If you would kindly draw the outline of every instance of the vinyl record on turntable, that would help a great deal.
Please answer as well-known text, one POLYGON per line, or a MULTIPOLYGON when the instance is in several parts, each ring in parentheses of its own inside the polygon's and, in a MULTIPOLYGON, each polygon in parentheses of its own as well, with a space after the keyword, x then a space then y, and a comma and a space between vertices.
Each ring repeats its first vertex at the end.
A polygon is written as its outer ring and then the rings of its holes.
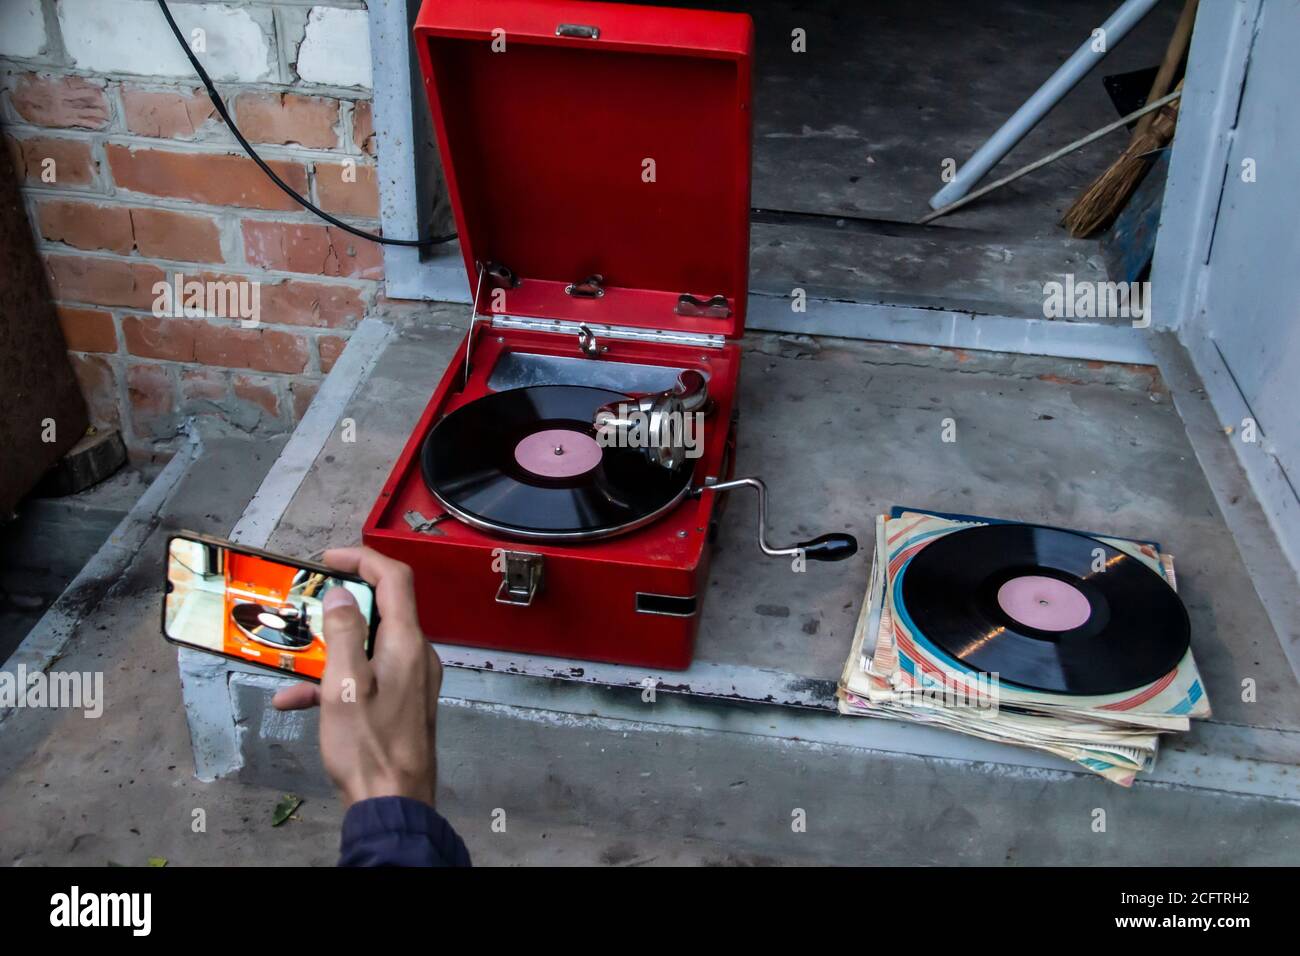
POLYGON ((282 650, 301 650, 312 644, 312 635, 305 619, 297 608, 276 608, 250 602, 237 604, 231 611, 231 616, 240 632, 253 641, 282 650))
POLYGON ((484 396, 449 413, 429 433, 420 452, 423 475, 428 489, 449 512, 474 527, 512 536, 539 539, 580 540, 606 537, 642 526, 663 514, 689 492, 691 465, 669 470, 651 463, 638 448, 600 447, 593 422, 596 411, 607 404, 627 400, 621 393, 591 387, 550 385, 512 389, 484 396))
POLYGON ((1033 525, 995 524, 967 528, 942 536, 919 551, 902 569, 897 596, 919 635, 950 657, 973 670, 999 674, 1001 680, 1034 690, 1071 695, 1101 695, 1125 692, 1161 679, 1177 666, 1189 647, 1189 620, 1180 598, 1161 576, 1138 559, 1088 535, 1033 525))

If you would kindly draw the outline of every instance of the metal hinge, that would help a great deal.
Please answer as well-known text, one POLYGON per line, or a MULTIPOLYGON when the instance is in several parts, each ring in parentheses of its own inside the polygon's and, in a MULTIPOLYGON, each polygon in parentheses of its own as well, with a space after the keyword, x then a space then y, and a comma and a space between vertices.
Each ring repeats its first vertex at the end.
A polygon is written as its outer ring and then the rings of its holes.
POLYGON ((588 322, 584 323, 565 320, 511 316, 504 314, 494 314, 491 320, 492 328, 560 333, 569 336, 582 335, 585 326, 587 336, 594 335, 603 341, 607 339, 685 345, 695 348, 707 348, 720 349, 726 345, 726 338, 722 334, 614 326, 588 322))
POLYGON ((732 310, 725 296, 717 294, 707 299, 700 299, 688 293, 684 293, 679 296, 675 310, 676 314, 687 317, 728 318, 732 317, 732 310))
POLYGON ((605 280, 602 274, 592 274, 578 282, 570 283, 565 286, 565 293, 571 297, 584 298, 602 298, 605 294, 604 284, 605 280))
POLYGON ((541 590, 543 578, 544 556, 536 553, 509 551, 502 551, 499 558, 504 561, 501 583, 495 598, 498 603, 526 606, 530 605, 537 593, 541 590))
POLYGON ((517 288, 520 284, 520 278, 510 269, 499 262, 476 262, 477 280, 475 286, 465 349, 465 359, 463 385, 467 385, 470 377, 475 325, 480 321, 479 308, 480 297, 485 279, 489 281, 494 288, 517 288))

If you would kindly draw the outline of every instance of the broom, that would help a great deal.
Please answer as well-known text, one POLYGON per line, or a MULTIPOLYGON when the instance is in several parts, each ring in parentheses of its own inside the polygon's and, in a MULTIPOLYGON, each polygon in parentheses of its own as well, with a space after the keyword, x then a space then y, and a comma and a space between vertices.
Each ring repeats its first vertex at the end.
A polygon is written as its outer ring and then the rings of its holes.
MULTIPOLYGON (((1162 113, 1144 115, 1135 128, 1128 149, 1112 167, 1079 196, 1063 216, 1061 223, 1067 226, 1074 237, 1084 238, 1108 224, 1114 219, 1145 172, 1146 163, 1132 161, 1133 154, 1140 157, 1151 148, 1138 145, 1144 142, 1162 113), (1107 177, 1121 177, 1118 182, 1107 177)), ((1186 0, 1147 98, 1148 104, 1166 95, 1174 75, 1188 48, 1198 8, 1198 0, 1186 0)), ((1177 106, 1175 102, 1172 112, 1176 116, 1177 106)), ((1168 135, 1172 139, 1172 125, 1168 135)))
MULTIPOLYGON (((1140 182, 1150 163, 1150 157, 1173 139, 1181 97, 1167 104, 1154 114, 1154 118, 1146 130, 1137 133, 1118 159, 1094 181, 1066 212, 1060 221, 1074 238, 1086 238, 1108 225, 1113 220, 1140 182)), ((1175 90, 1181 92, 1181 80, 1175 90)))
MULTIPOLYGON (((1168 93, 1175 73, 1187 52, 1200 0, 1186 0, 1162 61, 1158 69, 1147 97, 1147 102, 1152 102, 1168 93)), ((1144 118, 1135 125, 1134 136, 1143 133, 1148 129, 1153 118, 1144 118)))

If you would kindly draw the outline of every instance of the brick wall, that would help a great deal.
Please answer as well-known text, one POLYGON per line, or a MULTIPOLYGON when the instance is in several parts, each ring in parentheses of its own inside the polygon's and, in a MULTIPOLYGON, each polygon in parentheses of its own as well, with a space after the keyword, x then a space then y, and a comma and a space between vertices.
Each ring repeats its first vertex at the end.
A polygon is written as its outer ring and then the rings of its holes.
MULTIPOLYGON (((285 432, 300 417, 355 325, 374 301, 382 275, 381 247, 328 226, 283 195, 244 154, 216 113, 152 0, 1 0, 0 5, 0 116, 5 144, 13 155, 72 359, 96 423, 120 428, 136 457, 165 456, 175 447, 178 427, 191 416, 218 426, 258 433, 285 432), (261 309, 254 325, 225 308, 160 309, 158 282, 174 284, 176 275, 217 288, 256 284, 261 309)), ((366 11, 360 2, 173 2, 170 9, 184 32, 204 42, 199 54, 241 130, 286 182, 328 211, 369 230, 378 230, 366 11)))

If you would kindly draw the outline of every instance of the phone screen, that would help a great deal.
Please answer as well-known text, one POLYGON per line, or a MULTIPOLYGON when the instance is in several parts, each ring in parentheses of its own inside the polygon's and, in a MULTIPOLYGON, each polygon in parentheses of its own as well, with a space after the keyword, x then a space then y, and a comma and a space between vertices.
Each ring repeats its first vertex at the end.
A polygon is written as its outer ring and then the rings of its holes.
POLYGON ((377 619, 373 589, 366 582, 316 564, 299 562, 199 535, 179 535, 169 539, 163 621, 164 636, 174 643, 317 681, 323 674, 327 651, 323 627, 322 597, 332 587, 343 587, 350 591, 368 624, 366 655, 372 655, 377 619))

